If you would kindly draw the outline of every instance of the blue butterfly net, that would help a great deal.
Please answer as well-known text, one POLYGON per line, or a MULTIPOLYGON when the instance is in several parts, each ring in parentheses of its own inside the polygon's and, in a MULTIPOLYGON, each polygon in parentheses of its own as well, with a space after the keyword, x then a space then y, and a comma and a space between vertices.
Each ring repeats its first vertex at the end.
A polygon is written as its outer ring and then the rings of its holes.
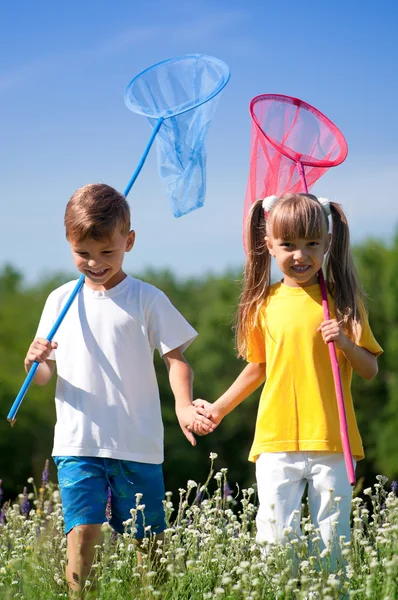
POLYGON ((204 205, 206 182, 206 156, 205 141, 210 122, 217 108, 220 93, 229 80, 230 74, 228 66, 218 59, 204 55, 195 54, 175 58, 162 62, 144 71, 132 80, 126 89, 125 100, 127 107, 134 112, 146 116, 153 128, 160 126, 156 137, 159 171, 166 193, 172 204, 174 216, 179 217, 204 205))

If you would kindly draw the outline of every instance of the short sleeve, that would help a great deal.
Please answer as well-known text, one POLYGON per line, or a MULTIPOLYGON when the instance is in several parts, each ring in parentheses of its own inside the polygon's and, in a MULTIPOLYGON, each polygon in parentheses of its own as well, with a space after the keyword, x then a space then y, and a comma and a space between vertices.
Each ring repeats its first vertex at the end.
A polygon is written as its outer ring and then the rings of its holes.
POLYGON ((358 340, 357 345, 364 348, 376 356, 376 357, 383 353, 383 350, 375 338, 370 327, 367 315, 365 311, 361 315, 361 333, 359 341, 358 340))
POLYGON ((247 342, 247 351, 246 360, 251 363, 255 363, 258 364, 266 362, 266 351, 264 329, 263 320, 260 316, 259 322, 249 330, 247 342))
POLYGON ((180 348, 183 353, 198 334, 196 331, 173 305, 164 293, 157 289, 157 293, 150 307, 147 311, 146 318, 149 340, 152 347, 157 348, 161 356, 175 349, 180 348))
MULTIPOLYGON (((40 320, 36 334, 36 338, 38 337, 42 338, 46 338, 51 330, 55 322, 56 316, 56 309, 52 294, 50 294, 44 306, 40 320)), ((55 351, 53 350, 49 356, 49 360, 56 360, 55 351)))

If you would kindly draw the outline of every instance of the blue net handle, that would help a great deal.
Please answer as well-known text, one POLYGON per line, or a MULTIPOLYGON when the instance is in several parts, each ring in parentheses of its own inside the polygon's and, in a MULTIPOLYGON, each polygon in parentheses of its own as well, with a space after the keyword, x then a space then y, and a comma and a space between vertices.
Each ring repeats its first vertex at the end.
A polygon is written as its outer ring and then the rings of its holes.
MULTIPOLYGON (((170 119, 172 135, 166 133, 165 142, 158 150, 160 157, 166 153, 168 162, 170 158, 168 150, 169 143, 174 143, 176 160, 181 171, 177 180, 168 181, 167 171, 174 170, 175 161, 171 160, 170 165, 163 164, 164 174, 159 173, 169 186, 182 185, 184 193, 182 202, 172 197, 173 207, 175 216, 181 216, 203 204, 205 185, 205 174, 204 137, 211 117, 214 111, 214 105, 207 114, 200 112, 193 129, 197 134, 191 141, 192 147, 189 151, 188 162, 184 166, 184 154, 182 141, 186 143, 185 131, 180 122, 171 119, 177 115, 182 115, 213 100, 229 81, 230 75, 228 66, 218 59, 204 55, 187 55, 164 61, 145 70, 133 79, 126 90, 125 99, 127 106, 133 111, 148 117, 153 128, 151 136, 139 162, 124 192, 125 197, 129 193, 143 166, 153 143, 165 119, 170 119), (200 64, 202 68, 202 77, 196 74, 192 79, 192 71, 187 72, 190 78, 185 88, 179 80, 180 74, 177 67, 177 77, 168 70, 169 80, 162 93, 167 91, 172 95, 176 93, 181 95, 182 102, 175 108, 163 106, 161 111, 148 113, 138 109, 131 101, 131 91, 138 81, 144 81, 144 77, 160 71, 165 67, 180 65, 184 62, 200 64), (188 177, 193 181, 194 201, 186 190, 186 181, 188 177), (192 89, 196 92, 193 99, 188 97, 192 89), (199 92, 204 80, 204 89, 199 92), (177 89, 172 89, 173 83, 177 89)), ((20 406, 35 376, 40 363, 34 362, 9 412, 7 418, 13 426, 20 406)), ((52 341, 71 305, 83 286, 85 278, 82 274, 46 339, 52 341)), ((150 85, 143 85, 143 91, 148 99, 154 99, 154 93, 161 83, 159 80, 152 90, 150 85)), ((154 81, 149 77, 149 84, 154 81)))
MULTIPOLYGON (((7 417, 12 426, 15 422, 17 413, 22 402, 33 380, 40 363, 35 361, 25 379, 7 417)), ((53 326, 46 339, 51 342, 59 328, 75 298, 83 287, 85 277, 82 273, 76 285, 53 326)), ((123 194, 127 196, 135 182, 143 166, 158 131, 164 119, 160 118, 154 128, 151 137, 143 154, 123 194)))

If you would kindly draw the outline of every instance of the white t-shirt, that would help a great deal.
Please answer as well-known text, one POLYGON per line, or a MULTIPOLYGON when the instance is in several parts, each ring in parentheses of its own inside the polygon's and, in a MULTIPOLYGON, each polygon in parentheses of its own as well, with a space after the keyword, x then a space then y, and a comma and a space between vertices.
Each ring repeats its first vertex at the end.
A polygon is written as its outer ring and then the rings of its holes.
MULTIPOLYGON (((128 276, 120 283, 108 291, 94 291, 85 284, 70 308, 55 337, 59 347, 49 356, 57 365, 56 410, 57 415, 53 452, 54 456, 96 456, 158 464, 163 461, 163 428, 158 387, 153 361, 153 352, 156 347, 161 355, 179 347, 185 350, 197 334, 161 291, 151 285, 128 276)), ((37 333, 37 337, 46 337, 77 282, 71 281, 52 292, 46 302, 37 333)))

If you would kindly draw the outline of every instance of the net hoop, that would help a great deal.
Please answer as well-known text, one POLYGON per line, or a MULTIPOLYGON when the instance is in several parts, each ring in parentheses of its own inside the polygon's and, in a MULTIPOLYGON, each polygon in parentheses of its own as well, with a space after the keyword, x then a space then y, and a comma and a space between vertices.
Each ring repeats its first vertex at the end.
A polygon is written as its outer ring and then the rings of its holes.
POLYGON ((126 106, 133 112, 151 118, 161 118, 165 119, 183 114, 208 102, 220 93, 228 83, 230 78, 230 68, 221 60, 211 56, 202 54, 189 54, 181 56, 167 59, 149 67, 134 77, 127 86, 124 97, 126 106), (191 60, 199 61, 200 60, 216 68, 219 77, 213 89, 203 98, 197 101, 197 99, 187 101, 176 109, 172 107, 165 108, 161 111, 153 109, 149 107, 146 108, 134 101, 134 89, 138 81, 141 81, 145 75, 157 69, 162 69, 171 65, 175 65, 180 69, 184 62, 193 61, 191 60))
POLYGON ((322 113, 317 109, 309 104, 295 97, 278 94, 263 94, 255 97, 251 100, 249 108, 251 117, 257 128, 272 146, 280 153, 296 163, 301 163, 302 165, 323 168, 328 168, 340 165, 346 159, 348 151, 348 145, 343 135, 336 125, 322 113), (309 157, 286 146, 278 142, 267 134, 261 126, 255 113, 255 108, 258 103, 266 101, 273 101, 291 104, 308 111, 317 119, 326 125, 335 138, 338 143, 340 150, 338 157, 333 160, 325 160, 309 157))

